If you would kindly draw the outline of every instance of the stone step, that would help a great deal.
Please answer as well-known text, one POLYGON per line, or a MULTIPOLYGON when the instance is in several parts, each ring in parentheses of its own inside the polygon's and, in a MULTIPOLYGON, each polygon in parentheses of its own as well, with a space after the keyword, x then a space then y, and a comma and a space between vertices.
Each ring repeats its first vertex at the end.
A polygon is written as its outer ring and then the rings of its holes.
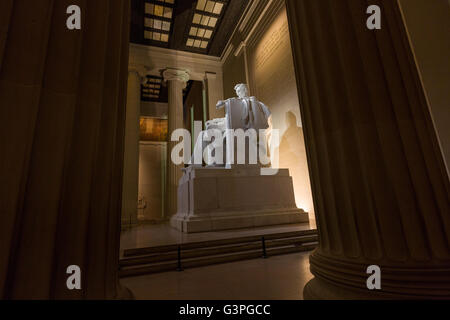
MULTIPOLYGON (((184 249, 181 253, 181 258, 183 259, 199 257, 213 255, 231 253, 252 250, 262 249, 262 240, 261 238, 256 241, 248 242, 235 245, 222 245, 218 246, 194 249, 184 249)), ((173 251, 162 253, 154 253, 142 256, 121 259, 119 264, 121 267, 153 263, 173 260, 177 260, 178 256, 177 248, 173 251)), ((287 245, 301 245, 305 243, 318 241, 318 235, 310 235, 312 236, 307 236, 282 239, 266 240, 266 248, 272 248, 287 245)))
MULTIPOLYGON (((238 238, 188 243, 180 245, 181 251, 181 264, 183 269, 250 259, 259 258, 263 256, 262 236, 251 236, 238 238)), ((178 245, 166 246, 128 250, 126 257, 120 260, 120 268, 119 273, 120 277, 127 277, 136 276, 160 272, 177 270, 178 266, 178 245)), ((267 256, 292 253, 312 250, 317 246, 318 240, 317 230, 303 231, 264 235, 267 256)))
POLYGON ((263 236, 266 240, 270 240, 290 238, 306 236, 313 235, 317 235, 317 230, 308 230, 279 233, 242 237, 205 241, 194 242, 179 244, 149 247, 129 249, 124 250, 123 255, 125 257, 137 256, 146 255, 154 253, 165 253, 175 251, 177 251, 179 246, 184 250, 213 247, 225 245, 240 244, 250 242, 260 241, 263 236))
MULTIPOLYGON (((218 255, 213 255, 213 256, 182 260, 182 268, 184 269, 204 266, 239 261, 260 258, 262 257, 262 253, 261 248, 257 250, 251 250, 243 252, 218 255)), ((121 268, 119 271, 119 275, 121 278, 130 277, 169 271, 176 271, 178 267, 177 261, 169 261, 165 262, 152 264, 121 268)), ((296 246, 290 246, 268 249, 266 251, 267 257, 284 254, 294 253, 314 250, 318 244, 306 244, 308 245, 296 246)))

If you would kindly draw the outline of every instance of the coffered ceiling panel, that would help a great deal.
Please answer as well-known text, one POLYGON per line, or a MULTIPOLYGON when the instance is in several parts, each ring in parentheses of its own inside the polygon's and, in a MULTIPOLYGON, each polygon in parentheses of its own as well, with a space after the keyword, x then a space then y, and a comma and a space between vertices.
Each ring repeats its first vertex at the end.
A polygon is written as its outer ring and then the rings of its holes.
POLYGON ((132 0, 131 35, 131 42, 144 45, 155 46, 216 56, 221 55, 233 31, 250 0, 132 0))

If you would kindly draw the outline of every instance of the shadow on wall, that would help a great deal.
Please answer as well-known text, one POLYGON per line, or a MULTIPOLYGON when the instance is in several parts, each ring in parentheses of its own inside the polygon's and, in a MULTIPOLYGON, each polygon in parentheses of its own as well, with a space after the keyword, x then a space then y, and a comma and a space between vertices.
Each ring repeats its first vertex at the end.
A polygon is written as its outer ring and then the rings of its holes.
POLYGON ((293 179, 295 198, 297 207, 303 209, 309 213, 310 218, 314 219, 314 210, 309 175, 303 131, 302 127, 297 126, 297 117, 291 110, 285 114, 286 127, 288 127, 281 138, 278 150, 279 154, 279 168, 288 168, 293 179))

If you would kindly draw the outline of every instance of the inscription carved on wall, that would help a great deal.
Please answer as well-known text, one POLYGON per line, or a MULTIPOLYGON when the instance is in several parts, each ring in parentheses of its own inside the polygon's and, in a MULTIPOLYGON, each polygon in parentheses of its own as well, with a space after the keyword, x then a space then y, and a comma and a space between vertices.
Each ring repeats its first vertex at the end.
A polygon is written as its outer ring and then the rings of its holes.
POLYGON ((287 21, 284 23, 275 30, 272 31, 269 36, 264 42, 261 47, 258 51, 255 58, 255 71, 257 71, 264 67, 267 61, 271 58, 274 51, 281 46, 284 45, 286 41, 289 41, 289 30, 287 21))
POLYGON ((296 116, 298 125, 301 126, 298 97, 294 69, 292 53, 290 43, 289 30, 286 13, 284 9, 274 20, 269 26, 267 30, 250 50, 250 72, 252 76, 253 89, 256 96, 275 110, 273 117, 274 124, 281 130, 285 130, 285 114, 289 111, 293 112, 296 116))

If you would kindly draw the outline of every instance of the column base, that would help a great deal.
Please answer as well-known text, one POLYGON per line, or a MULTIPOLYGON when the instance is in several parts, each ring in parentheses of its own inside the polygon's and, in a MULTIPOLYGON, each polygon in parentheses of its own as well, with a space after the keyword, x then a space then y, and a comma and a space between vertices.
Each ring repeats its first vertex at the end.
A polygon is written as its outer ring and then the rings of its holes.
POLYGON ((131 290, 127 287, 119 283, 117 295, 115 299, 116 300, 135 300, 135 296, 131 290))
POLYGON ((355 291, 334 285, 326 281, 316 278, 314 278, 306 284, 303 291, 303 295, 305 300, 382 300, 401 299, 400 295, 399 297, 391 296, 380 294, 375 291, 370 291, 366 292, 360 291, 355 291))
POLYGON ((336 257, 321 253, 319 248, 310 255, 310 264, 311 272, 315 278, 304 287, 304 298, 310 300, 371 300, 420 299, 450 299, 450 270, 447 263, 431 265, 414 263, 410 261, 399 263, 388 262, 383 260, 375 261, 367 261, 360 258, 357 262, 336 257), (369 265, 378 265, 381 271, 380 278, 381 289, 370 290, 367 286, 367 281, 370 276, 366 271, 369 265))

